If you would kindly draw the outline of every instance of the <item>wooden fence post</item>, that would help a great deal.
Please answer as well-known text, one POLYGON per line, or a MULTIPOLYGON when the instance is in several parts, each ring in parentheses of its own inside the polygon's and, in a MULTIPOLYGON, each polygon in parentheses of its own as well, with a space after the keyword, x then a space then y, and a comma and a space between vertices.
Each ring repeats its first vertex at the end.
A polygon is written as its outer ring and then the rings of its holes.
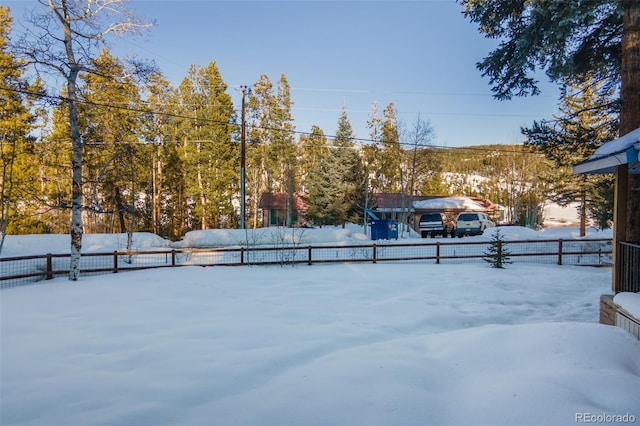
POLYGON ((436 245, 436 264, 440 264, 440 242, 437 242, 436 245))
POLYGON ((49 280, 53 278, 52 256, 52 254, 51 253, 47 253, 46 258, 46 279, 49 280))
POLYGON ((171 252, 171 266, 174 267, 176 266, 176 252, 174 248, 171 252))
POLYGON ((243 265, 244 265, 244 246, 241 246, 240 249, 240 264, 243 265))
POLYGON ((312 265, 312 247, 310 244, 308 247, 308 265, 312 265))
POLYGON ((562 265, 562 259, 563 241, 564 240, 560 239, 558 241, 558 265, 562 265))
POLYGON ((117 273, 118 271, 118 253, 119 252, 115 251, 113 253, 113 273, 117 273))
POLYGON ((376 263, 377 259, 377 247, 375 243, 374 243, 372 247, 373 247, 373 253, 372 251, 373 257, 373 263, 376 263))

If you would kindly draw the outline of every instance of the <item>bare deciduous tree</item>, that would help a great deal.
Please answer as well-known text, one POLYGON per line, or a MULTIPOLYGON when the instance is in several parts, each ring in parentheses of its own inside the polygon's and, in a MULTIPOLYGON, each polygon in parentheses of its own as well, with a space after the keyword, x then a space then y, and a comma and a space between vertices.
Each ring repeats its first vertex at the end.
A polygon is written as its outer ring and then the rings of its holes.
POLYGON ((420 153, 425 154, 427 149, 431 144, 435 134, 430 122, 418 116, 408 129, 402 124, 400 127, 400 134, 401 142, 398 149, 400 150, 400 145, 404 146, 404 152, 401 154, 402 160, 400 164, 400 176, 402 192, 402 215, 401 220, 403 224, 407 224, 410 211, 415 193, 415 183, 418 177, 425 171, 421 169, 421 163, 418 161, 420 153))
POLYGON ((82 216, 83 206, 82 200, 83 188, 82 176, 83 158, 83 148, 77 106, 81 99, 81 83, 79 79, 80 72, 93 73, 93 61, 99 48, 105 44, 109 35, 138 34, 152 25, 137 18, 127 9, 125 0, 37 0, 46 10, 36 9, 32 10, 28 20, 31 25, 15 45, 16 52, 28 60, 38 73, 44 73, 64 79, 64 94, 60 99, 68 104, 70 138, 72 146, 71 237, 71 258, 69 280, 75 280, 79 278, 83 228, 82 216))

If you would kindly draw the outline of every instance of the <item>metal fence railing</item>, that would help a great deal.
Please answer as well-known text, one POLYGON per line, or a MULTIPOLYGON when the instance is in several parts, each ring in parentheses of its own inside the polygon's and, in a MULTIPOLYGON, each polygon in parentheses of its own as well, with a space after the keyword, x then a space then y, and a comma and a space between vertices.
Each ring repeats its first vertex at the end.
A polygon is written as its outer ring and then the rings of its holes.
POLYGON ((617 261, 620 267, 620 281, 618 291, 623 292, 640 292, 640 245, 627 242, 619 242, 618 249, 619 252, 617 261))
MULTIPOLYGON (((130 252, 93 253, 82 254, 80 264, 81 275, 89 275, 155 268, 189 266, 281 265, 358 262, 433 263, 458 263, 481 262, 486 258, 491 242, 456 242, 452 241, 408 244, 394 244, 320 245, 316 246, 286 245, 267 247, 246 247, 130 252)), ((566 240, 555 240, 503 241, 503 250, 512 262, 542 263, 564 265, 608 266, 612 264, 612 239, 566 240)), ((37 282, 68 274, 70 254, 46 254, 46 255, 0 258, 0 289, 37 282)))

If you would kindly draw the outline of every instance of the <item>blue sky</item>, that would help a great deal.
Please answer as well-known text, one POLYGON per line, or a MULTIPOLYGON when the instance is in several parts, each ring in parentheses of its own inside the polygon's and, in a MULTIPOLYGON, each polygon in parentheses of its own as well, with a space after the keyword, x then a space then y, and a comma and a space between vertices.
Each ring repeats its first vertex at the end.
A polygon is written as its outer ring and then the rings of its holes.
MULTIPOLYGON (((136 14, 157 24, 143 37, 112 41, 111 47, 116 55, 134 54, 154 61, 169 80, 176 86, 186 76, 189 66, 195 64, 205 66, 212 61, 216 62, 236 102, 239 106, 239 85, 252 85, 264 73, 275 83, 284 72, 291 87, 292 111, 297 131, 308 132, 313 124, 319 125, 328 135, 334 135, 341 110, 345 104, 357 138, 369 138, 366 124, 374 100, 383 108, 394 101, 400 119, 409 125, 419 116, 430 121, 435 133, 434 145, 453 146, 521 142, 520 126, 528 126, 557 112, 558 90, 541 74, 542 92, 540 96, 498 102, 492 98, 488 80, 474 66, 496 45, 496 41, 485 39, 461 13, 462 7, 453 0, 373 1, 193 1, 133 0, 129 4, 136 14)), ((9 1, 14 19, 20 20, 24 5, 35 5, 35 1, 9 1)))

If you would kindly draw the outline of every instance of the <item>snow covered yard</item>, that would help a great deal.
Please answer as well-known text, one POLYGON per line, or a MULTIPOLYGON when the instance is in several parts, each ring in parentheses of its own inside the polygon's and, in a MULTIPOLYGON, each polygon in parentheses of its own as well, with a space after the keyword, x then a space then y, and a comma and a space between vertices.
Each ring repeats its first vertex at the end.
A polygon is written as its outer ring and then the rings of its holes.
POLYGON ((46 284, 13 288, 0 292, 2 312, 1 425, 364 425, 483 425, 567 425, 587 419, 640 419, 640 343, 623 330, 597 324, 599 295, 609 291, 611 278, 609 269, 514 264, 501 271, 482 265, 418 265, 361 264, 287 267, 189 267, 85 277, 73 284, 60 277, 46 284))

